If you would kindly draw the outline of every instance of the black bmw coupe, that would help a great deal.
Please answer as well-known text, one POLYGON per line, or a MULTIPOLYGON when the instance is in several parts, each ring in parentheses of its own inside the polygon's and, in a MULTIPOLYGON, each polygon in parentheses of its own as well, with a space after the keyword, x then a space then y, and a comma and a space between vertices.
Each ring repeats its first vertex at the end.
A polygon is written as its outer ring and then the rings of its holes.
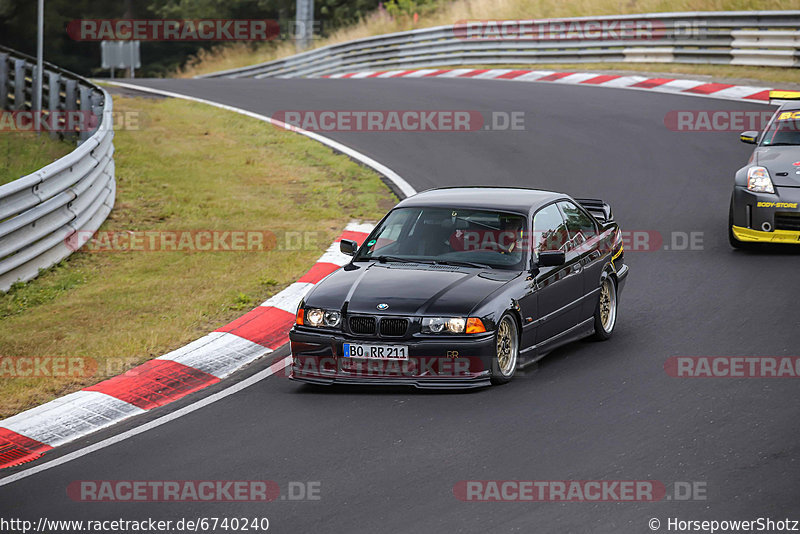
POLYGON ((616 324, 619 298, 628 273, 623 254, 622 235, 608 205, 600 200, 574 199, 564 194, 520 188, 461 187, 429 190, 403 200, 381 220, 360 247, 354 241, 342 240, 341 252, 353 256, 349 263, 314 286, 299 305, 295 324, 291 331, 292 379, 319 384, 405 384, 423 388, 478 387, 508 382, 518 369, 564 344, 589 335, 604 341, 612 335, 616 324))

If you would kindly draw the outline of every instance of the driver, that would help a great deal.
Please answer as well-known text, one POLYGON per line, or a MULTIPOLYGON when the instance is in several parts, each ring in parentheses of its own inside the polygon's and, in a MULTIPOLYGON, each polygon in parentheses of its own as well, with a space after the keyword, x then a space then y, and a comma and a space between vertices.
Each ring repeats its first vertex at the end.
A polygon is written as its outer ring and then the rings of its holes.
POLYGON ((519 245, 522 240, 522 234, 523 230, 521 218, 516 216, 501 216, 500 221, 500 229, 497 242, 500 254, 510 254, 519 250, 519 245))
POLYGON ((509 254, 518 252, 523 235, 523 219, 518 216, 501 216, 496 229, 477 228, 465 229, 457 229, 450 237, 449 242, 452 250, 461 252, 466 251, 485 251, 498 252, 502 254, 509 254))

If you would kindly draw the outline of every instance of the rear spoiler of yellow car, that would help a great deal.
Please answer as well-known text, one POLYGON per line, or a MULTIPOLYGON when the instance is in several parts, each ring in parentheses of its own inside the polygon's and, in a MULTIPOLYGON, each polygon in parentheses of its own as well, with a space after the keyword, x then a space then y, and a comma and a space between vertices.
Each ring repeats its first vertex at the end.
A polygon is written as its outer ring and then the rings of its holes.
POLYGON ((800 91, 775 90, 771 90, 769 93, 769 97, 770 103, 779 103, 789 101, 800 101, 800 91))

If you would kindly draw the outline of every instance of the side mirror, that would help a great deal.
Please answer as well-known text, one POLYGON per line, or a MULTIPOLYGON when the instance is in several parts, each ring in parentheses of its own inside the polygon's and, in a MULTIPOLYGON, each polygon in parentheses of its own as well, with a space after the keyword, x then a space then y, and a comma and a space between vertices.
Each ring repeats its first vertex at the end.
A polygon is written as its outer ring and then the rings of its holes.
POLYGON ((538 266, 545 267, 554 267, 564 265, 566 261, 565 252, 561 250, 551 250, 547 251, 541 251, 538 255, 538 266))
POLYGON ((759 133, 756 131, 745 131, 740 134, 740 141, 744 143, 751 144, 756 144, 758 137, 759 133))
POLYGON ((340 251, 344 254, 351 256, 355 255, 358 248, 358 244, 352 240, 342 239, 340 243, 340 251))

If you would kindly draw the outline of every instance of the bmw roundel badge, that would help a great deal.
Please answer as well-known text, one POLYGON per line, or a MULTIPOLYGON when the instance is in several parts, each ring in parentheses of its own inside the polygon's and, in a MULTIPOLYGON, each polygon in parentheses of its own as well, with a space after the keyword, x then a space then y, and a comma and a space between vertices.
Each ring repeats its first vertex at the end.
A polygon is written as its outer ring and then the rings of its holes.
POLYGON ((376 306, 376 308, 379 310, 387 310, 389 307, 390 306, 386 303, 381 303, 376 306))

